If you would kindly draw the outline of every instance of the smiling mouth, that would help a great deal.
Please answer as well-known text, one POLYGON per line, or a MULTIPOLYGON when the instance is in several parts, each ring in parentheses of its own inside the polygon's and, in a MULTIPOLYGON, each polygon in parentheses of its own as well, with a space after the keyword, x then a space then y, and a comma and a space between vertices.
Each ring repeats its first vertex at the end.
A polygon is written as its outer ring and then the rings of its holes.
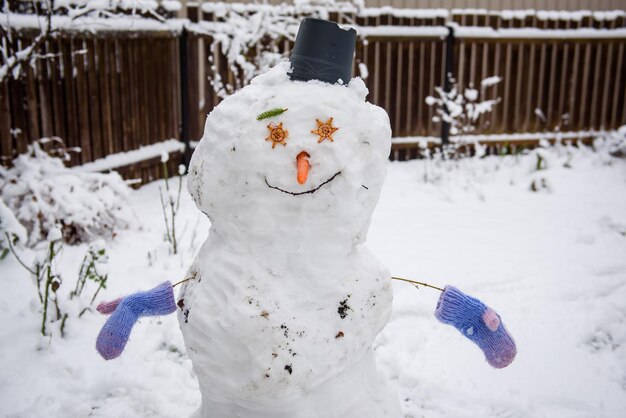
POLYGON ((316 187, 312 189, 306 191, 298 192, 294 192, 282 189, 278 187, 274 186, 273 186, 268 182, 267 178, 265 178, 265 182, 268 187, 279 191, 288 194, 295 196, 307 194, 311 194, 315 192, 325 185, 329 183, 335 179, 335 178, 341 174, 341 172, 337 172, 331 177, 316 187))

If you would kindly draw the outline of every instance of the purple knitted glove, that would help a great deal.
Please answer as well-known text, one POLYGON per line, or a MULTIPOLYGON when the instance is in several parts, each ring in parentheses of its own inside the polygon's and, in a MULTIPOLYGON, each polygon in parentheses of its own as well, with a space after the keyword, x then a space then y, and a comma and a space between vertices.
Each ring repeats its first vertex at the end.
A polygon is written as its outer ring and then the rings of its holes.
POLYGON ((465 294, 453 286, 446 286, 440 297, 434 316, 443 323, 452 325, 456 328, 465 336, 478 345, 485 355, 488 363, 495 368, 503 368, 509 365, 514 360, 516 353, 516 347, 514 341, 502 323, 499 315, 480 301, 465 294))
POLYGON ((98 304, 97 310, 104 314, 113 312, 102 328, 97 338, 96 349, 104 359, 108 360, 118 357, 122 352, 130 335, 133 326, 140 316, 153 316, 166 315, 174 312, 176 308, 173 290, 171 283, 167 281, 150 290, 136 293, 117 299, 111 302, 98 304))

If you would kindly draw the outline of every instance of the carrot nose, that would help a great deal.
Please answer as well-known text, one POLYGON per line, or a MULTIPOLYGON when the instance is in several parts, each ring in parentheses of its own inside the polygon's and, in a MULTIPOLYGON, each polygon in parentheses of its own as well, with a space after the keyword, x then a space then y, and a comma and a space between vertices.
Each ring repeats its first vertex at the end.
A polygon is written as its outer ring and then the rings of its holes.
POLYGON ((298 154, 296 159, 297 167, 297 180, 300 185, 304 184, 307 180, 308 174, 310 167, 309 163, 308 158, 311 158, 307 152, 302 152, 298 154))

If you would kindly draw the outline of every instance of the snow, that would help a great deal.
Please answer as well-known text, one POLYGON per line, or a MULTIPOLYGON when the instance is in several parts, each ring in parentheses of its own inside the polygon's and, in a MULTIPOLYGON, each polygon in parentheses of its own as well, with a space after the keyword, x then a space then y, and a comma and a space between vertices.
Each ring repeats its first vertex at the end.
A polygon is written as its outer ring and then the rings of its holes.
POLYGON ((20 223, 28 230, 29 236, 28 244, 33 246, 46 237, 53 228, 62 227, 64 239, 69 242, 82 242, 99 237, 112 237, 121 229, 129 228, 135 225, 135 216, 124 204, 129 189, 119 174, 115 172, 105 174, 80 172, 66 168, 61 159, 51 157, 41 149, 38 143, 33 143, 29 148, 27 153, 22 154, 12 161, 13 166, 9 168, 0 167, 0 198, 15 214, 20 223))
POLYGON ((502 77, 498 76, 493 76, 483 79, 480 84, 483 88, 492 86, 497 84, 502 81, 502 77))
POLYGON ((528 28, 506 28, 496 29, 488 27, 468 26, 461 26, 455 23, 448 23, 454 30, 455 36, 459 38, 493 38, 516 39, 619 39, 626 38, 626 28, 606 29, 585 28, 567 29, 550 29, 528 28))
POLYGON ((176 152, 182 152, 185 144, 175 139, 172 139, 149 145, 143 146, 135 150, 113 154, 110 154, 105 157, 78 166, 72 167, 72 170, 80 172, 102 172, 125 166, 153 158, 160 157, 162 162, 165 154, 167 156, 165 161, 169 160, 169 154, 176 152))
MULTIPOLYGON (((168 19, 163 21, 152 19, 143 18, 135 15, 115 15, 111 17, 93 17, 89 16, 77 17, 54 15, 51 20, 51 25, 52 29, 93 32, 91 33, 113 31, 167 31, 175 34, 180 32, 187 21, 186 19, 168 19)), ((31 15, 14 13, 0 13, 0 22, 3 26, 18 29, 34 29, 39 30, 47 25, 46 16, 31 15)))
POLYGON ((62 236, 61 230, 57 227, 52 227, 49 231, 46 240, 49 242, 61 240, 62 236))
POLYGON ((422 9, 414 8, 396 8, 388 6, 384 6, 379 8, 373 7, 365 8, 357 12, 357 16, 362 17, 375 17, 384 15, 388 15, 396 17, 430 19, 441 18, 445 19, 449 17, 450 13, 447 9, 435 8, 422 9))
POLYGON ((369 71, 367 66, 366 64, 361 62, 361 63, 358 64, 359 74, 361 78, 361 79, 365 80, 367 79, 369 75, 369 71))
POLYGON ((2 199, 0 199, 0 252, 3 246, 3 242, 6 238, 7 233, 10 237, 14 236, 20 245, 27 243, 27 232, 23 225, 18 220, 14 214, 6 205, 2 199))
POLYGON ((375 17, 385 15, 407 18, 420 18, 424 19, 445 18, 449 17, 449 10, 440 8, 417 9, 405 8, 397 8, 388 6, 378 7, 360 7, 356 4, 352 4, 349 2, 331 0, 325 1, 299 1, 295 0, 293 4, 283 3, 276 5, 269 4, 249 3, 238 2, 234 3, 216 2, 203 2, 201 6, 202 11, 206 13, 213 13, 219 17, 226 15, 228 11, 233 11, 237 13, 252 13, 256 12, 267 13, 277 13, 295 15, 299 14, 308 15, 312 13, 327 13, 333 11, 349 14, 353 13, 357 16, 362 17, 375 17))
POLYGON ((174 0, 163 0, 162 2, 161 0, 161 5, 165 10, 170 11, 180 11, 182 7, 180 1, 174 0))
MULTIPOLYGON (((555 132, 529 132, 523 133, 481 134, 457 135, 451 138, 451 141, 470 143, 479 142, 483 143, 498 142, 511 142, 523 140, 536 140, 540 139, 553 140, 565 140, 569 139, 574 140, 582 138, 591 138, 597 136, 606 136, 609 132, 602 130, 587 130, 583 131, 555 132)), ((392 144, 416 144, 423 143, 438 144, 442 141, 440 137, 428 136, 409 136, 405 137, 396 137, 392 139, 392 144)))
POLYGON ((356 30, 358 35, 366 37, 379 36, 413 37, 438 37, 442 38, 448 36, 448 28, 441 26, 388 26, 384 25, 376 26, 366 26, 350 25, 356 30))
MULTIPOLYGON (((427 160, 391 163, 368 237, 368 245, 393 274, 441 285, 449 283, 479 298, 497 310, 518 344, 519 356, 506 370, 492 370, 484 361, 482 353, 454 329, 438 323, 433 316, 438 292, 395 283, 392 319, 375 343, 379 365, 399 394, 406 417, 589 417, 621 417, 626 406, 624 379, 626 372, 626 339, 624 323, 626 313, 626 194, 626 162, 586 148, 579 150, 562 147, 543 150, 553 164, 548 169, 534 172, 535 154, 442 162, 427 160), (539 175, 549 181, 553 190, 533 193, 528 185, 539 175), (572 154, 569 168, 564 167, 568 152, 572 154)), ((93 312, 68 320, 68 337, 39 340, 38 331, 37 295, 28 275, 10 255, 0 263, 3 290, 0 295, 0 403, 4 415, 22 417, 186 417, 200 405, 200 391, 175 317, 146 318, 136 325, 124 354, 117 360, 105 363, 94 350, 95 338, 105 318, 93 312)), ((107 289, 101 291, 97 301, 112 299, 139 289, 148 289, 165 280, 180 280, 206 237, 209 221, 197 211, 188 193, 182 195, 179 225, 187 225, 179 256, 168 254, 159 200, 160 180, 130 193, 129 208, 141 215, 142 229, 121 232, 107 244, 110 270, 107 289)), ((65 280, 59 291, 71 289, 87 245, 65 246, 58 266, 65 280)))
POLYGON ((514 19, 523 20, 535 16, 540 20, 566 20, 579 22, 586 17, 590 17, 597 21, 610 20, 614 20, 620 17, 626 16, 626 12, 623 10, 597 11, 583 10, 574 10, 570 11, 564 10, 535 10, 531 9, 499 10, 476 9, 467 8, 465 9, 451 9, 451 15, 480 15, 499 16, 503 19, 508 20, 514 19))
POLYGON ((466 99, 470 101, 476 101, 478 98, 478 90, 471 88, 466 88, 463 93, 466 99))

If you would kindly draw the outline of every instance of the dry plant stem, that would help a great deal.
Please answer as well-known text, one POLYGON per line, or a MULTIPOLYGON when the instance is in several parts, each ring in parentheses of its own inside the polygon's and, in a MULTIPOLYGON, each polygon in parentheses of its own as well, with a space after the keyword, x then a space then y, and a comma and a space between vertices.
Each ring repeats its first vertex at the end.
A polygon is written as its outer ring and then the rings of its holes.
POLYGON ((99 292, 103 287, 103 282, 100 282, 100 285, 92 297, 90 304, 94 304, 93 303, 99 292))
MULTIPOLYGON (((415 281, 403 278, 397 277, 391 277, 391 279, 395 280, 402 281, 413 284, 414 285, 419 285, 427 287, 438 290, 443 292, 445 290, 441 288, 427 283, 415 281)), ((173 288, 181 284, 190 280, 191 280, 191 278, 187 278, 187 279, 182 280, 172 285, 173 288)))
MULTIPOLYGON (((42 317, 42 325, 41 329, 42 335, 46 336, 46 328, 47 312, 49 296, 49 290, 52 283, 53 277, 51 273, 51 268, 48 264, 46 271, 46 277, 44 298, 43 303, 44 303, 42 317)), ((53 242, 50 242, 49 253, 49 263, 51 263, 53 258, 54 244, 53 242)))
POLYGON ((160 199, 162 207, 163 217, 164 215, 164 220, 166 227, 166 231, 167 237, 166 237, 168 242, 171 242, 170 234, 169 229, 169 224, 167 218, 166 212, 166 208, 161 191, 161 188, 160 190, 160 199))
POLYGON ((41 292, 40 286, 42 278, 41 275, 41 265, 38 263, 35 264, 35 270, 30 268, 21 260, 11 242, 9 234, 5 233, 9 247, 10 251, 14 256, 20 265, 35 277, 36 280, 38 296, 41 303, 43 303, 43 296, 41 292))
POLYGON ((14 248, 11 242, 11 239, 8 233, 5 232, 5 234, 9 248, 11 252, 19 263, 24 268, 29 272, 34 275, 36 275, 36 272, 34 271, 25 264, 20 258, 14 248))
POLYGON ((187 279, 182 280, 172 285, 173 289, 174 288, 179 285, 190 280, 191 280, 191 278, 187 278, 187 279))
POLYGON ((403 278, 397 277, 391 277, 391 279, 395 280, 402 281, 413 284, 414 285, 419 285, 427 287, 438 290, 442 292, 445 290, 441 288, 427 283, 415 281, 403 278))
POLYGON ((163 163, 165 181, 165 185, 169 206, 170 206, 171 226, 168 221, 166 213, 166 206, 161 193, 160 192, 160 197, 163 210, 164 220, 166 227, 167 240, 169 241, 172 246, 172 250, 174 254, 177 254, 177 247, 176 228, 175 224, 177 212, 179 208, 181 191, 182 189, 182 176, 179 175, 179 182, 176 202, 173 200, 170 193, 169 180, 168 181, 169 175, 166 161, 163 163))

